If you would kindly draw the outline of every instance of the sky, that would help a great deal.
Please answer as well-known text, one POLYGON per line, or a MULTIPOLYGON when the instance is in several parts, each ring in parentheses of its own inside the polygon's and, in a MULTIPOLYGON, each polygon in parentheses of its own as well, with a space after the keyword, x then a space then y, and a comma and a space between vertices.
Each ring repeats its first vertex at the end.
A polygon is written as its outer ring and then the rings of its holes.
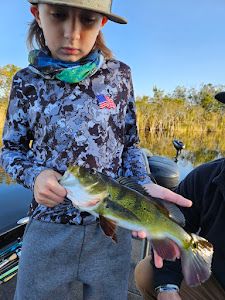
MULTIPOLYGON (((199 89, 202 84, 225 85, 225 0, 114 0, 112 10, 115 13, 124 17, 128 20, 128 25, 120 25, 109 21, 103 30, 107 46, 111 48, 116 58, 126 63, 131 67, 135 92, 135 96, 152 95, 154 86, 170 94, 177 86, 199 89)), ((29 10, 29 4, 27 0, 9 0, 1 1, 0 20, 0 68, 10 63, 20 67, 26 67, 28 51, 26 45, 26 36, 29 23, 33 20, 29 10)))

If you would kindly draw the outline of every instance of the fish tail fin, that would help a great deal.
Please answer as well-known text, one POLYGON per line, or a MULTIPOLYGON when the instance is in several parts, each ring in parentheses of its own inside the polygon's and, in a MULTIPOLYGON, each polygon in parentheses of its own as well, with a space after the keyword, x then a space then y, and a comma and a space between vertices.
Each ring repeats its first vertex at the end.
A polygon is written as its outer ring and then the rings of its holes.
POLYGON ((206 281, 210 277, 211 273, 211 265, 213 252, 213 248, 212 244, 205 239, 194 234, 191 234, 192 239, 191 240, 191 246, 187 249, 181 249, 181 261, 182 269, 185 281, 190 286, 196 286, 206 281))

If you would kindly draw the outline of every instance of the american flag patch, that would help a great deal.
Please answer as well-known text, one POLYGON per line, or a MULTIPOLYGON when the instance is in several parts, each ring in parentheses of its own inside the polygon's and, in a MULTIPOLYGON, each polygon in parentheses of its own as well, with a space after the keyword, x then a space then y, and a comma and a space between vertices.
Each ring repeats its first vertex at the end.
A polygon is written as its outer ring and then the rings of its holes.
POLYGON ((116 108, 116 105, 113 100, 109 97, 101 94, 102 95, 97 95, 97 98, 99 106, 101 109, 106 108, 111 109, 116 108))

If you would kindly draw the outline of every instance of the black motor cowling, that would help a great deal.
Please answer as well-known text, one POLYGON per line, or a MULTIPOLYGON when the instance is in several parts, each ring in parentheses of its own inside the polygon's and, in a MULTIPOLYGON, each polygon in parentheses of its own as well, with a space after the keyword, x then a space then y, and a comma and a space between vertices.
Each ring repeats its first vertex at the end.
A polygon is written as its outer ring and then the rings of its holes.
POLYGON ((151 174, 150 175, 153 181, 154 182, 162 186, 172 190, 176 188, 178 186, 179 182, 179 172, 178 167, 176 163, 170 159, 162 156, 158 156, 154 155, 152 156, 147 156, 147 158, 149 165, 151 174))

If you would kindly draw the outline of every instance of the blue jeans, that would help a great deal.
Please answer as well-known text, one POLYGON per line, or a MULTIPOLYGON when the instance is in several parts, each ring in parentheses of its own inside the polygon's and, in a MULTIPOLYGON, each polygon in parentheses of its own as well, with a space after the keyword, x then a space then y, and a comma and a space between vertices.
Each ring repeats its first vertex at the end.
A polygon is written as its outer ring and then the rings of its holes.
POLYGON ((131 243, 131 235, 129 231, 119 228, 117 232, 118 243, 114 243, 109 237, 105 236, 101 229, 97 223, 85 226, 79 225, 68 225, 43 222, 32 219, 27 228, 24 238, 17 279, 17 285, 14 300, 63 300, 76 299, 76 295, 72 291, 73 282, 77 280, 83 283, 83 300, 127 300, 128 280, 130 265, 131 243))

